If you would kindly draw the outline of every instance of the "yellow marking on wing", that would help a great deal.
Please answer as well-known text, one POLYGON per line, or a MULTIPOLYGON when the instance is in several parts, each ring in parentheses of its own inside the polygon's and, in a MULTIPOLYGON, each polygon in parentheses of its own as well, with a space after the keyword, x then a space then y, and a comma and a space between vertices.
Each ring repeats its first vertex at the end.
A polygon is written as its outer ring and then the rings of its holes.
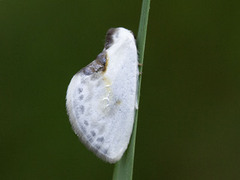
POLYGON ((105 76, 103 76, 103 80, 105 87, 105 94, 102 100, 100 105, 103 109, 103 112, 107 114, 110 112, 111 106, 112 96, 112 92, 111 88, 112 82, 105 76))
POLYGON ((115 103, 116 105, 120 105, 121 104, 121 100, 117 100, 115 103))
POLYGON ((107 52, 106 52, 105 56, 106 60, 105 65, 102 72, 105 73, 107 69, 109 58, 107 52))

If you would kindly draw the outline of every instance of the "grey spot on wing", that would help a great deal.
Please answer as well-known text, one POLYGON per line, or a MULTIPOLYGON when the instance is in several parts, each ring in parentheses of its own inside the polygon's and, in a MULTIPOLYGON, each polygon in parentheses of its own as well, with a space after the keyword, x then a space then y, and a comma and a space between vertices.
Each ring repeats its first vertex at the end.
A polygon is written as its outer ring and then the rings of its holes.
POLYGON ((80 117, 79 113, 76 109, 75 114, 77 119, 81 118, 80 117))
POLYGON ((80 97, 79 95, 79 100, 83 100, 84 96, 82 94, 80 97))
POLYGON ((90 132, 93 137, 95 137, 96 133, 93 131, 90 132))
POLYGON ((81 104, 79 108, 81 113, 84 114, 84 106, 82 105, 81 104))
POLYGON ((104 141, 104 137, 99 137, 101 138, 97 138, 98 143, 99 142, 103 142, 104 141))
POLYGON ((78 92, 79 94, 84 90, 82 88, 78 88, 78 92))
POLYGON ((109 153, 108 152, 108 149, 104 149, 103 152, 105 154, 109 153))
POLYGON ((85 109, 83 105, 77 105, 80 103, 78 101, 74 101, 73 108, 77 119, 81 118, 80 117, 80 114, 84 114, 84 111, 85 109))
POLYGON ((98 151, 101 147, 99 144, 96 144, 95 147, 98 151))
POLYGON ((87 135, 87 138, 88 142, 92 143, 93 141, 93 137, 92 139, 91 135, 87 135))
POLYGON ((86 66, 88 67, 83 68, 83 73, 86 75, 90 75, 94 73, 94 68, 90 66, 86 66))
POLYGON ((78 109, 78 107, 76 106, 73 107, 75 114, 76 118, 79 119, 80 115, 78 109))
POLYGON ((88 121, 84 120, 84 125, 88 126, 89 125, 88 121))
POLYGON ((80 129, 84 135, 85 133, 86 135, 86 128, 81 125, 80 124, 80 129))
POLYGON ((100 75, 97 73, 95 73, 91 75, 91 80, 94 81, 100 78, 100 75))

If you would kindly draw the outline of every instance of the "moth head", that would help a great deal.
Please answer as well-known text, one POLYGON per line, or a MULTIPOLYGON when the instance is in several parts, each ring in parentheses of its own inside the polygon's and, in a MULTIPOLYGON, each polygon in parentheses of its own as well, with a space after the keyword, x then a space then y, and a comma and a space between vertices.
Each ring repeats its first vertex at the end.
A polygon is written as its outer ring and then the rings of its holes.
POLYGON ((110 47, 114 44, 116 44, 121 42, 125 42, 130 40, 132 40, 130 41, 135 40, 134 36, 132 32, 133 31, 130 31, 124 28, 118 27, 120 28, 110 28, 107 32, 105 40, 105 49, 111 48, 110 47))

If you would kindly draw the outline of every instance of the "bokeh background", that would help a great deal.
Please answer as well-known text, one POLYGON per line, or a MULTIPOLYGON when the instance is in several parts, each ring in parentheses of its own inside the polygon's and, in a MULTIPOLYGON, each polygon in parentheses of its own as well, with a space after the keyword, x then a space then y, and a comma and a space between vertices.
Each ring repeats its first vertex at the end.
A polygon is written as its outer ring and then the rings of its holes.
MULTIPOLYGON (((151 5, 145 55, 135 159, 134 174, 134 179, 139 180, 149 179, 154 180, 162 179, 173 180, 231 180, 240 179, 240 22, 240 1, 208 0, 186 0, 182 1, 152 0, 151 5)), ((103 1, 91 0, 87 1, 73 0, 0 0, 0 159, 0 180, 21 179, 59 179, 85 179, 89 180, 102 179, 106 180, 112 178, 113 165, 105 163, 98 159, 81 144, 71 128, 65 109, 65 96, 68 84, 72 76, 80 69, 92 61, 103 48, 105 33, 111 27, 123 26, 137 33, 141 7, 141 0, 107 0, 103 1)))

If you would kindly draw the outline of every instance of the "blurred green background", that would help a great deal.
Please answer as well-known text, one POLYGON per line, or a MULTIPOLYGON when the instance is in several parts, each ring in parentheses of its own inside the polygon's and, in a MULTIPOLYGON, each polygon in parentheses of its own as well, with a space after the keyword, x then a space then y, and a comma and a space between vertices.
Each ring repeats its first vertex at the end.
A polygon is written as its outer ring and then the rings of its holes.
MULTIPOLYGON (((231 180, 240 179, 240 22, 240 1, 209 0, 183 1, 152 0, 151 4, 149 24, 146 46, 138 128, 134 174, 134 179, 139 180, 149 179, 154 180, 162 179, 166 180, 231 180)), ((15 179, 85 179, 89 180, 102 179, 106 180, 112 178, 113 165, 102 162, 84 147, 73 132, 69 123, 65 108, 65 96, 68 84, 75 73, 94 59, 102 51, 106 31, 111 27, 123 26, 137 33, 141 7, 141 0, 107 0, 103 1, 57 0, 0 0, 0 163, 0 179, 4 180, 15 179)))

